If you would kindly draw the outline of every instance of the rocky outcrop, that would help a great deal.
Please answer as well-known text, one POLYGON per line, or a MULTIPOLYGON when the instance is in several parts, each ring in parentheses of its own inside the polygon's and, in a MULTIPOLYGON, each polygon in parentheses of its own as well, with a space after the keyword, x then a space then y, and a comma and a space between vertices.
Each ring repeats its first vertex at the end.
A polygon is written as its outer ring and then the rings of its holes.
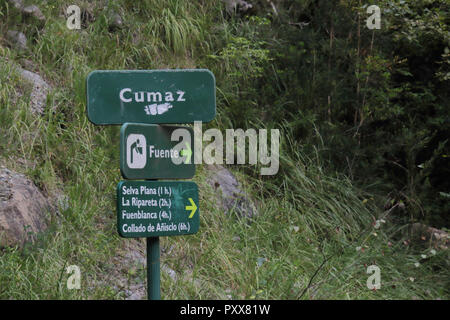
POLYGON ((246 1, 240 0, 223 0, 224 4, 225 2, 225 6, 226 12, 230 15, 235 15, 233 14, 243 15, 250 11, 253 7, 253 5, 246 1))
POLYGON ((22 13, 27 17, 32 19, 36 22, 40 23, 41 24, 45 22, 45 17, 39 8, 35 5, 30 5, 28 6, 27 6, 22 9, 22 13))
POLYGON ((223 209, 225 213, 235 210, 240 216, 246 216, 250 218, 257 214, 256 207, 248 195, 242 191, 241 187, 235 176, 228 170, 222 166, 218 165, 211 165, 207 167, 210 172, 207 179, 208 183, 213 187, 216 192, 219 204, 223 209))
MULTIPOLYGON (((4 60, 0 58, 0 64, 5 63, 12 64, 17 71, 19 75, 22 79, 24 83, 29 84, 31 88, 29 99, 30 111, 35 114, 43 114, 46 104, 47 96, 51 88, 43 79, 39 74, 23 69, 11 62, 4 60)), ((25 94, 19 90, 18 93, 19 96, 25 94)))
POLYGON ((33 113, 42 114, 44 111, 46 103, 47 95, 50 89, 50 87, 42 78, 39 74, 35 73, 19 68, 18 69, 20 74, 22 78, 26 81, 31 84, 32 88, 30 95, 30 108, 33 113))
POLYGON ((21 174, 13 172, 0 165, 0 246, 22 246, 25 242, 33 239, 35 234, 44 231, 47 227, 47 214, 52 209, 48 201, 34 184, 34 183, 21 174))

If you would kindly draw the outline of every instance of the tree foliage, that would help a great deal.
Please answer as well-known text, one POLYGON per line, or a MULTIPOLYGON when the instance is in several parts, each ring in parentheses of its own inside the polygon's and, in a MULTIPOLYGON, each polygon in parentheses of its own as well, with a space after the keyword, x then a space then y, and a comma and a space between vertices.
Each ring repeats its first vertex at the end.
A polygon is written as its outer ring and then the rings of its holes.
MULTIPOLYGON (((378 1, 381 12, 381 29, 370 30, 366 25, 368 4, 358 0, 347 1, 291 0, 268 3, 261 2, 258 17, 235 21, 235 29, 225 31, 230 33, 229 42, 221 46, 219 57, 235 62, 234 71, 221 70, 239 77, 233 83, 233 94, 227 97, 234 125, 245 126, 253 119, 260 119, 270 126, 286 124, 298 140, 303 140, 305 149, 315 150, 314 146, 321 144, 320 154, 330 169, 343 172, 369 190, 387 196, 387 206, 403 203, 398 214, 411 220, 422 219, 439 226, 448 225, 449 200, 441 194, 449 193, 449 116, 448 91, 450 72, 449 4, 446 0, 378 1), (269 18, 270 25, 257 22, 269 18), (251 77, 262 73, 265 77, 251 77)), ((223 84, 224 89, 232 84, 223 84)))

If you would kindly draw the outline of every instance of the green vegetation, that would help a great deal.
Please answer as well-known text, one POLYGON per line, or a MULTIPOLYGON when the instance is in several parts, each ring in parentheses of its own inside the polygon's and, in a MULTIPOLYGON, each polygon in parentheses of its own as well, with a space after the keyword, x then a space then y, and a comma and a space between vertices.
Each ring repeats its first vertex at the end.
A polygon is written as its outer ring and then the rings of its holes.
MULTIPOLYGON (((411 240, 407 224, 419 221, 440 228, 449 228, 449 89, 449 5, 446 0, 377 1, 382 10, 382 30, 368 30, 365 26, 366 13, 363 1, 334 1, 290 0, 277 4, 277 16, 266 1, 254 1, 255 10, 250 17, 228 16, 221 0, 109 1, 107 7, 100 1, 31 1, 41 9, 47 20, 42 28, 16 14, 6 0, 0 0, 0 103, 0 162, 9 168, 26 174, 50 197, 67 194, 70 205, 51 217, 51 229, 25 248, 2 248, 0 254, 0 299, 120 299, 124 297, 109 273, 116 268, 113 258, 127 240, 119 238, 116 230, 115 187, 119 179, 119 126, 99 127, 88 122, 85 107, 85 78, 91 70, 102 69, 209 68, 217 79, 217 118, 206 127, 231 128, 277 128, 281 130, 280 172, 274 177, 259 177, 257 168, 250 166, 231 167, 258 206, 259 215, 249 220, 233 213, 226 215, 215 203, 214 190, 207 182, 208 170, 199 165, 194 179, 200 187, 201 231, 193 236, 162 238, 163 262, 179 274, 178 285, 162 271, 162 298, 167 299, 244 299, 448 299, 450 285, 448 249, 411 240), (19 64, 28 59, 52 87, 44 116, 38 117, 29 112, 24 86, 5 59, 19 64), (83 9, 83 28, 77 31, 66 28, 65 8, 74 3, 83 9), (23 31, 28 38, 28 51, 20 52, 7 46, 4 34, 11 29, 23 31), (65 266, 80 265, 82 276, 81 290, 67 290, 65 266), (366 285, 368 265, 381 267, 381 290, 369 290, 366 285), (125 25, 115 31, 108 28, 110 10, 120 13, 125 25)), ((127 275, 133 281, 145 280, 145 271, 129 268, 127 275)))

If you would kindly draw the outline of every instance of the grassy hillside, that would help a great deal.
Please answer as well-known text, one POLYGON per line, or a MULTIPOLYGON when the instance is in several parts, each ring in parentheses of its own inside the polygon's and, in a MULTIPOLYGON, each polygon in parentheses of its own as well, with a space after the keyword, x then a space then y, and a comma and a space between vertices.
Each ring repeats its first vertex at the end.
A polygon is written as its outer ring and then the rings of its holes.
MULTIPOLYGON (((162 238, 162 261, 179 275, 176 285, 169 275, 162 272, 161 290, 164 299, 291 299, 449 299, 448 250, 410 241, 405 225, 399 224, 392 213, 399 205, 384 209, 385 197, 358 187, 350 178, 330 166, 323 154, 326 148, 310 114, 296 115, 297 121, 271 122, 270 103, 274 90, 264 90, 271 84, 261 79, 280 79, 279 86, 287 86, 274 66, 275 55, 270 45, 288 40, 279 35, 271 43, 261 38, 267 30, 282 30, 263 15, 242 19, 225 15, 221 0, 187 1, 182 0, 152 1, 62 1, 54 2, 33 0, 47 18, 42 26, 15 13, 7 1, 0 0, 0 163, 31 178, 40 189, 53 200, 67 196, 68 206, 60 205, 60 214, 52 214, 50 230, 24 248, 2 248, 0 254, 0 299, 122 299, 124 294, 109 275, 116 267, 114 258, 129 240, 120 238, 116 232, 115 187, 121 178, 119 168, 119 126, 93 126, 86 117, 85 79, 90 71, 100 69, 208 68, 215 73, 217 81, 217 118, 207 126, 223 130, 237 126, 281 128, 280 172, 274 177, 260 177, 252 166, 230 166, 257 205, 259 214, 250 220, 235 214, 225 214, 216 203, 213 188, 206 182, 210 172, 200 164, 193 180, 199 184, 201 217, 200 232, 192 236, 162 238), (18 92, 28 92, 11 66, 12 61, 38 73, 52 86, 44 116, 35 116, 29 112, 27 95, 18 92), (82 30, 69 30, 66 26, 65 7, 77 3, 85 12, 82 30), (6 31, 11 29, 23 31, 28 39, 28 50, 20 51, 10 47, 5 38, 6 31), (81 290, 67 290, 65 267, 78 264, 82 272, 81 290), (381 290, 369 290, 366 285, 368 265, 377 265, 381 270, 381 290), (123 27, 110 29, 110 10, 119 13, 123 20, 123 27), (301 127, 311 131, 314 145, 304 143, 297 135, 301 127)), ((145 270, 132 266, 119 272, 133 282, 145 282, 145 270)), ((280 97, 275 107, 281 109, 293 103, 289 96, 280 97)), ((296 46, 290 59, 301 59, 296 46)))

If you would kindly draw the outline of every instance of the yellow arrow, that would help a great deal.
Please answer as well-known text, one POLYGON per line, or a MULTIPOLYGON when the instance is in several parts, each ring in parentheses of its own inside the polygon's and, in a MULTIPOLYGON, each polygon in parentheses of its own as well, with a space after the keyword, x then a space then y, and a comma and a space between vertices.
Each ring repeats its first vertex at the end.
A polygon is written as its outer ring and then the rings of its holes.
POLYGON ((189 216, 189 218, 192 218, 194 215, 197 209, 197 207, 192 198, 188 198, 191 204, 190 206, 186 206, 185 209, 186 210, 191 210, 191 212, 189 216))

